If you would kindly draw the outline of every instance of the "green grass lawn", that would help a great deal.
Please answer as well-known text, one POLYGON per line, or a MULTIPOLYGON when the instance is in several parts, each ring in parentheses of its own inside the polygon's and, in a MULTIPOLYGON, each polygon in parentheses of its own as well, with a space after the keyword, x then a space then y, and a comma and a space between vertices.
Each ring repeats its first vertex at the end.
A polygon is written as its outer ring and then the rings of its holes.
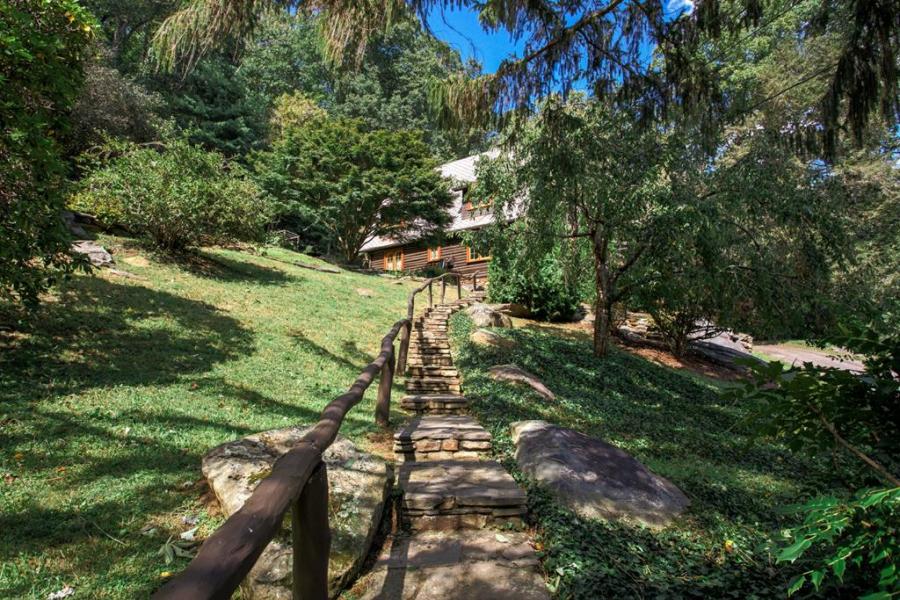
MULTIPOLYGON (((69 583, 80 598, 145 598, 162 583, 166 571, 178 572, 187 560, 167 566, 157 552, 169 536, 190 529, 181 518, 200 516, 199 536, 206 536, 221 520, 204 512, 201 455, 220 443, 261 430, 316 421, 320 408, 347 388, 372 356, 391 324, 403 316, 410 285, 394 285, 384 278, 348 272, 328 274, 289 265, 290 261, 318 262, 311 258, 280 249, 267 249, 267 257, 229 250, 207 250, 207 259, 165 263, 120 238, 103 238, 103 243, 115 251, 119 268, 138 276, 132 279, 100 271, 97 276, 76 276, 58 288, 24 330, 0 332, 0 598, 41 598, 69 583), (373 297, 358 294, 364 287, 373 297)), ((375 431, 373 420, 374 385, 363 403, 350 413, 341 432, 365 446, 367 434, 375 431)))
MULTIPOLYGON (((547 579, 560 598, 784 598, 787 584, 800 567, 774 564, 781 529, 795 518, 779 508, 820 492, 840 492, 843 484, 829 454, 817 457, 796 454, 775 443, 755 437, 747 420, 748 407, 721 398, 721 384, 678 372, 616 349, 605 359, 593 358, 588 340, 534 328, 502 330, 519 344, 512 350, 485 349, 467 342, 472 323, 464 314, 454 315, 451 328, 456 360, 476 417, 494 434, 495 454, 528 488, 531 514, 543 552, 547 579), (511 421, 541 418, 598 437, 619 446, 680 487, 691 500, 691 507, 673 526, 661 532, 625 525, 583 519, 557 505, 546 491, 523 479, 516 467, 508 428, 511 421), (489 366, 513 362, 538 376, 558 396, 555 401, 544 400, 530 389, 489 379, 486 371, 489 366)), ((839 597, 835 590, 823 590, 824 597, 839 597)))

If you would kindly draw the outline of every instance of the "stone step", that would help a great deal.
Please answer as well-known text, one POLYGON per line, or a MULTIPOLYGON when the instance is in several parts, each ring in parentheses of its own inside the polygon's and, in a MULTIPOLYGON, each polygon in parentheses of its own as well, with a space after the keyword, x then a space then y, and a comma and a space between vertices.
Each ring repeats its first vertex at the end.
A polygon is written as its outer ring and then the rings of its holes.
POLYGON ((477 459, 481 454, 491 451, 491 435, 471 417, 454 415, 442 416, 428 416, 416 417, 394 436, 394 453, 403 462, 451 459, 477 459))
POLYGON ((355 584, 352 591, 353 597, 363 600, 549 600, 550 596, 541 571, 539 558, 525 533, 510 531, 499 534, 491 531, 470 530, 449 532, 429 531, 410 535, 398 534, 388 540, 370 571, 355 584))
POLYGON ((461 394, 462 390, 461 386, 457 385, 435 386, 411 386, 407 385, 404 389, 408 395, 429 395, 444 394, 448 395, 461 394))
POLYGON ((451 357, 451 353, 449 348, 444 349, 427 347, 422 348, 416 347, 417 348, 410 347, 408 354, 408 356, 438 356, 451 357))
POLYGON ((412 531, 459 529, 476 529, 506 526, 520 527, 526 510, 526 494, 497 461, 446 460, 420 463, 405 463, 399 466, 399 486, 403 492, 402 505, 402 517, 404 522, 412 531))
POLYGON ((411 341, 425 340, 449 341, 449 337, 447 332, 433 331, 414 331, 411 336, 411 341))
POLYGON ((427 394, 409 394, 400 399, 400 404, 401 408, 420 414, 445 415, 464 413, 468 407, 468 401, 466 397, 459 394, 439 394, 429 393, 427 394))
POLYGON ((419 366, 452 366, 453 362, 451 356, 438 356, 440 355, 422 357, 420 356, 415 356, 409 355, 407 361, 407 367, 409 368, 419 366))
POLYGON ((428 340, 422 340, 410 339, 410 349, 415 348, 446 350, 450 350, 450 343, 446 340, 438 340, 434 339, 428 340))
POLYGON ((413 378, 424 377, 433 377, 440 376, 459 377, 459 370, 452 366, 417 366, 419 365, 408 368, 408 376, 413 378))
POLYGON ((458 388, 461 384, 459 378, 455 377, 408 377, 406 380, 406 389, 417 388, 427 389, 434 388, 447 388, 454 387, 458 388))

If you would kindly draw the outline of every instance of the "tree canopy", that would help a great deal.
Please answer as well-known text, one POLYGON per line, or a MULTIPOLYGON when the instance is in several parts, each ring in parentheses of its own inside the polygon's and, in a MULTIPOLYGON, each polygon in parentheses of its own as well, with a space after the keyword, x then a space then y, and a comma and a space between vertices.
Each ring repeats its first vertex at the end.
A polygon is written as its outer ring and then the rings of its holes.
MULTIPOLYGON (((516 109, 535 108, 537 100, 561 89, 565 93, 581 81, 597 96, 611 96, 629 104, 638 101, 643 117, 657 118, 686 113, 708 122, 739 118, 744 97, 724 93, 728 62, 722 46, 738 47, 761 32, 780 16, 809 5, 789 0, 767 6, 755 0, 735 1, 699 0, 692 11, 672 12, 663 0, 583 0, 576 2, 397 0, 363 3, 345 0, 317 0, 309 2, 286 0, 194 0, 162 25, 155 42, 164 64, 190 64, 230 35, 249 35, 268 6, 293 7, 320 13, 329 55, 336 61, 361 62, 372 39, 395 23, 413 15, 425 26, 430 12, 444 5, 476 11, 485 30, 504 30, 523 45, 522 53, 503 62, 495 73, 474 79, 451 75, 438 98, 450 118, 472 121, 516 109), (652 58, 647 56, 648 48, 655 50, 652 58)), ((815 78, 829 82, 819 98, 823 146, 830 152, 838 132, 845 127, 860 141, 874 114, 880 113, 886 123, 896 123, 900 114, 897 61, 900 50, 900 9, 890 0, 866 2, 831 0, 819 3, 795 29, 794 38, 802 48, 824 37, 833 40, 834 54, 811 72, 786 82, 771 98, 815 78)))
POLYGON ((449 220, 447 210, 451 201, 447 185, 438 172, 420 132, 408 130, 367 130, 359 120, 320 117, 311 119, 299 126, 289 127, 270 152, 259 155, 256 160, 262 183, 278 202, 277 215, 281 221, 304 233, 307 239, 319 232, 325 232, 320 241, 326 249, 335 248, 346 262, 355 261, 363 245, 375 236, 392 235, 396 237, 429 235, 438 232, 449 220))
POLYGON ((82 61, 87 55, 95 24, 89 14, 75 1, 57 0, 39 3, 20 0, 13 0, 0 5, 0 37, 3 47, 0 59, 0 178, 0 299, 14 298, 33 303, 52 281, 56 270, 67 270, 74 264, 67 251, 68 239, 60 215, 64 202, 63 188, 68 169, 62 155, 69 122, 65 116, 76 100, 82 79, 82 61))

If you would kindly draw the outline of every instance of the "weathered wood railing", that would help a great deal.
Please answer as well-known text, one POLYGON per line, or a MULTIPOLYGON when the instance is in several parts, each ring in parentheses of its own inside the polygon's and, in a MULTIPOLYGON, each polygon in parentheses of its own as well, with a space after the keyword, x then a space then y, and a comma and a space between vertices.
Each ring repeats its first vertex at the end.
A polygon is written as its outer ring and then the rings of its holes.
MULTIPOLYGON (((321 456, 335 439, 347 413, 362 400, 364 394, 379 372, 380 376, 375 412, 376 423, 384 427, 389 425, 390 397, 395 371, 404 372, 413 322, 416 295, 427 289, 429 294, 429 307, 433 306, 433 285, 440 280, 442 303, 446 298, 446 280, 455 277, 458 299, 462 299, 462 281, 460 275, 449 273, 429 280, 409 295, 407 318, 396 322, 382 341, 378 356, 364 368, 347 392, 331 401, 324 409, 317 424, 304 436, 300 443, 276 461, 269 476, 263 479, 244 505, 206 540, 195 557, 184 571, 157 591, 153 598, 160 600, 181 600, 228 599, 250 571, 263 551, 279 531, 289 508, 292 516, 293 574, 293 598, 305 600, 325 600, 328 596, 328 563, 330 548, 327 471, 321 456), (398 359, 395 364, 394 340, 401 336, 398 359)), ((477 285, 477 276, 472 274, 473 291, 477 285)))

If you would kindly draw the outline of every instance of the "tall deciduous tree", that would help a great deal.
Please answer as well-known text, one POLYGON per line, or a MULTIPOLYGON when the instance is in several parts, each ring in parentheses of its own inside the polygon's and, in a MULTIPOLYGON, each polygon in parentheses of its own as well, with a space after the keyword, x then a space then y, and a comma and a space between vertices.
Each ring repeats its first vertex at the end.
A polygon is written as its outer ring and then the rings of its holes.
POLYGON ((468 154, 482 142, 484 130, 476 128, 449 131, 442 128, 437 116, 430 108, 429 94, 434 83, 464 69, 459 53, 431 37, 415 23, 408 20, 396 23, 369 44, 359 69, 352 70, 336 68, 324 54, 319 18, 314 16, 274 14, 263 20, 254 37, 241 56, 240 76, 270 99, 298 92, 319 104, 333 116, 360 119, 371 129, 416 129, 422 131, 425 139, 434 154, 447 160, 468 154))
POLYGON ((586 238, 590 240, 594 266, 595 307, 594 352, 601 356, 608 352, 614 305, 628 298, 638 283, 631 277, 637 265, 661 246, 667 234, 666 221, 677 216, 678 208, 663 180, 664 146, 654 132, 640 128, 629 114, 609 110, 606 105, 575 99, 568 105, 552 98, 545 106, 540 116, 525 128, 508 154, 479 166, 479 181, 474 194, 495 199, 495 210, 506 211, 511 203, 521 202, 528 234, 533 237, 532 251, 539 256, 561 238, 586 238))
POLYGON ((374 236, 390 234, 399 237, 434 233, 447 223, 451 198, 447 184, 440 175, 420 132, 406 131, 366 130, 360 122, 353 120, 321 118, 308 121, 302 126, 289 128, 283 138, 275 143, 271 152, 259 155, 257 162, 262 184, 279 201, 278 213, 281 220, 303 228, 319 228, 327 232, 327 240, 334 244, 341 257, 349 263, 356 259, 363 244, 374 236))
POLYGON ((33 1, 29 0, 10 0, 0 4, 0 173, 0 297, 33 302, 52 280, 52 270, 43 267, 69 268, 72 263, 67 251, 69 238, 59 212, 65 207, 62 192, 66 168, 61 158, 61 140, 68 125, 66 114, 75 100, 82 78, 82 66, 92 35, 93 21, 77 2, 66 0, 33 1))

